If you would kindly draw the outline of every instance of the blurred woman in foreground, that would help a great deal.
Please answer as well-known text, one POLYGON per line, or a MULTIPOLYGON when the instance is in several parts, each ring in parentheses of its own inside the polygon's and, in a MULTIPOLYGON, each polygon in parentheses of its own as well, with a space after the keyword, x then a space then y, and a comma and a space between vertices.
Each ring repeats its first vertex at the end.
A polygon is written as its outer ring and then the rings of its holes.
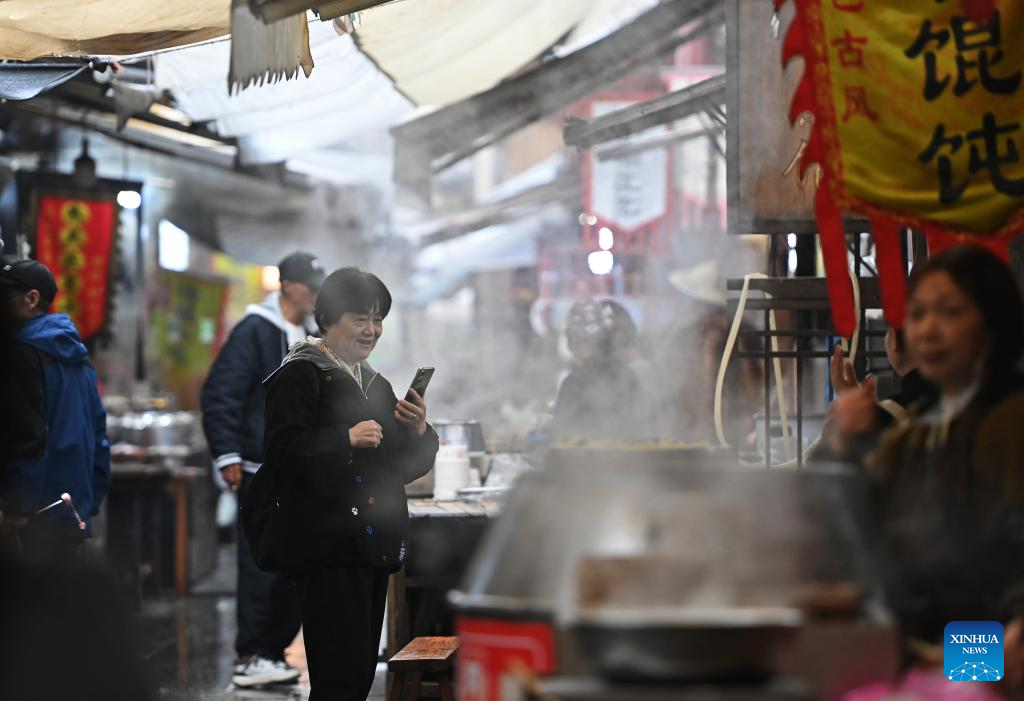
MULTIPOLYGON (((908 650, 920 660, 941 652, 944 628, 951 621, 1003 621, 1006 625, 1006 683, 1020 686, 1022 671, 1020 644, 1024 573, 1024 384, 1016 369, 1024 346, 1024 306, 1013 276, 1005 264, 981 248, 960 247, 949 250, 916 267, 910 279, 904 336, 908 352, 922 377, 937 389, 909 406, 908 415, 883 432, 876 448, 863 462, 875 486, 889 602, 897 616, 908 650)), ((863 385, 841 392, 836 401, 835 417, 840 440, 853 440, 877 427, 874 381, 870 378, 863 385)))

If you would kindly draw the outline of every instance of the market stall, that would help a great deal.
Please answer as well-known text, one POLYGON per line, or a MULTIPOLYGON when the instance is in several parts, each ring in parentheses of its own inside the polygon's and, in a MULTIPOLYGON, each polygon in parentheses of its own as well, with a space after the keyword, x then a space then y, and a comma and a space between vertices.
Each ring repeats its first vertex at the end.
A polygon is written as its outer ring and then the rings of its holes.
POLYGON ((112 483, 105 523, 105 545, 120 574, 125 578, 137 596, 157 594, 170 589, 177 597, 185 597, 191 586, 211 574, 216 565, 217 549, 214 517, 217 493, 206 465, 210 459, 195 413, 117 409, 116 404, 107 425, 112 446, 112 483))
MULTIPOLYGON (((946 684, 934 634, 910 635, 890 581, 912 569, 908 607, 933 604, 932 591, 1018 630, 1021 611, 956 599, 978 591, 1006 593, 1017 574, 974 541, 1016 552, 1021 514, 1002 505, 1018 498, 1016 375, 1020 338, 1016 288, 994 272, 976 285, 955 258, 918 308, 922 317, 963 296, 959 326, 914 361, 965 360, 946 376, 913 368, 902 336, 908 273, 951 244, 971 242, 1010 259, 1020 281, 1024 169, 1020 151, 1024 13, 1009 0, 887 0, 876 3, 761 0, 339 0, 7 1, 0 5, 0 263, 31 257, 50 269, 59 287, 51 311, 67 315, 94 361, 111 449, 110 487, 93 541, 141 614, 173 625, 175 642, 148 639, 144 654, 163 660, 159 690, 170 699, 249 692, 296 699, 351 655, 336 653, 353 639, 369 699, 380 701, 382 662, 422 637, 452 637, 432 672, 453 673, 461 701, 565 700, 836 701, 863 687, 897 691, 908 659, 933 683, 946 684), (297 346, 326 374, 300 440, 266 430, 267 384, 297 346), (264 525, 239 529, 254 483, 267 522, 282 518, 290 550, 315 550, 295 571, 261 551, 264 525), (366 383, 368 362, 400 392, 416 367, 436 369, 426 416, 400 401, 390 425, 391 393, 366 383), (269 640, 246 641, 246 627, 268 610, 286 620, 269 640), (372 595, 334 596, 352 575, 372 577, 372 595), (348 606, 372 625, 315 627, 348 606), (895 412, 875 399, 897 397, 911 371, 920 383, 895 412), (287 511, 307 472, 320 469, 304 497, 308 510, 287 511), (344 422, 325 397, 346 383, 344 422), (324 281, 339 268, 349 269, 333 300, 324 281), (374 644, 387 585, 384 649, 374 644), (339 505, 337 491, 372 488, 376 490, 339 505), (189 615, 209 639, 197 645, 189 615), (931 536, 957 550, 926 547, 931 536)), ((86 467, 103 490, 103 465, 86 467)))

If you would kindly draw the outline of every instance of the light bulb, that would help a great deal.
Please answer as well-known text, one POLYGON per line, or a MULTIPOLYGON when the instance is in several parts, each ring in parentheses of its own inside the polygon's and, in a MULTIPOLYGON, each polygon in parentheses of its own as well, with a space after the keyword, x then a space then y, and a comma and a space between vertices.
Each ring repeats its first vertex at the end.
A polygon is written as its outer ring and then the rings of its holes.
POLYGON ((588 254, 588 266, 591 272, 596 275, 607 275, 611 273, 614 267, 614 255, 608 251, 598 251, 588 254))
POLYGON ((132 190, 121 190, 117 196, 117 201, 120 206, 125 209, 132 210, 138 209, 142 203, 142 196, 138 191, 132 190))

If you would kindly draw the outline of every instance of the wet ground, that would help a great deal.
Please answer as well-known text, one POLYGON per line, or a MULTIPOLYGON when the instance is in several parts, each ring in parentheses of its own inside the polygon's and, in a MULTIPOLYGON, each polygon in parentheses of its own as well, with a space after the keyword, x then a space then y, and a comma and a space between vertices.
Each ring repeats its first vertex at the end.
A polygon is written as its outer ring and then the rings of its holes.
MULTIPOLYGON (((150 600, 144 603, 139 616, 141 650, 148 673, 158 691, 153 697, 159 701, 236 701, 262 699, 269 701, 306 699, 309 693, 308 678, 305 673, 305 655, 300 638, 289 650, 289 663, 303 670, 299 685, 251 690, 236 689, 231 683, 234 656, 235 614, 233 545, 221 550, 218 571, 209 579, 198 584, 191 595, 183 599, 150 600)), ((379 666, 377 680, 369 698, 373 701, 383 701, 385 694, 383 666, 379 666)))

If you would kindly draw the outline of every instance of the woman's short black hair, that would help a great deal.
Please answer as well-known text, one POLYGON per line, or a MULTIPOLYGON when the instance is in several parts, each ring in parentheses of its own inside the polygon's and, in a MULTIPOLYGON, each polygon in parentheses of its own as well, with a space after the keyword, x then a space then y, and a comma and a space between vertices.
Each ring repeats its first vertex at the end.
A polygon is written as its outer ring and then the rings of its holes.
POLYGON ((382 318, 387 316, 392 306, 392 297, 387 287, 377 276, 354 267, 338 269, 326 278, 319 292, 315 307, 315 318, 321 333, 326 332, 327 328, 335 324, 345 313, 368 313, 376 310, 382 318))
POLYGON ((910 279, 908 292, 911 296, 923 279, 934 272, 945 272, 978 308, 992 339, 992 346, 986 368, 987 380, 998 380, 1006 377, 1015 370, 1024 348, 1024 308, 1019 287, 1006 263, 987 250, 978 246, 956 246, 933 257, 913 269, 910 279))

